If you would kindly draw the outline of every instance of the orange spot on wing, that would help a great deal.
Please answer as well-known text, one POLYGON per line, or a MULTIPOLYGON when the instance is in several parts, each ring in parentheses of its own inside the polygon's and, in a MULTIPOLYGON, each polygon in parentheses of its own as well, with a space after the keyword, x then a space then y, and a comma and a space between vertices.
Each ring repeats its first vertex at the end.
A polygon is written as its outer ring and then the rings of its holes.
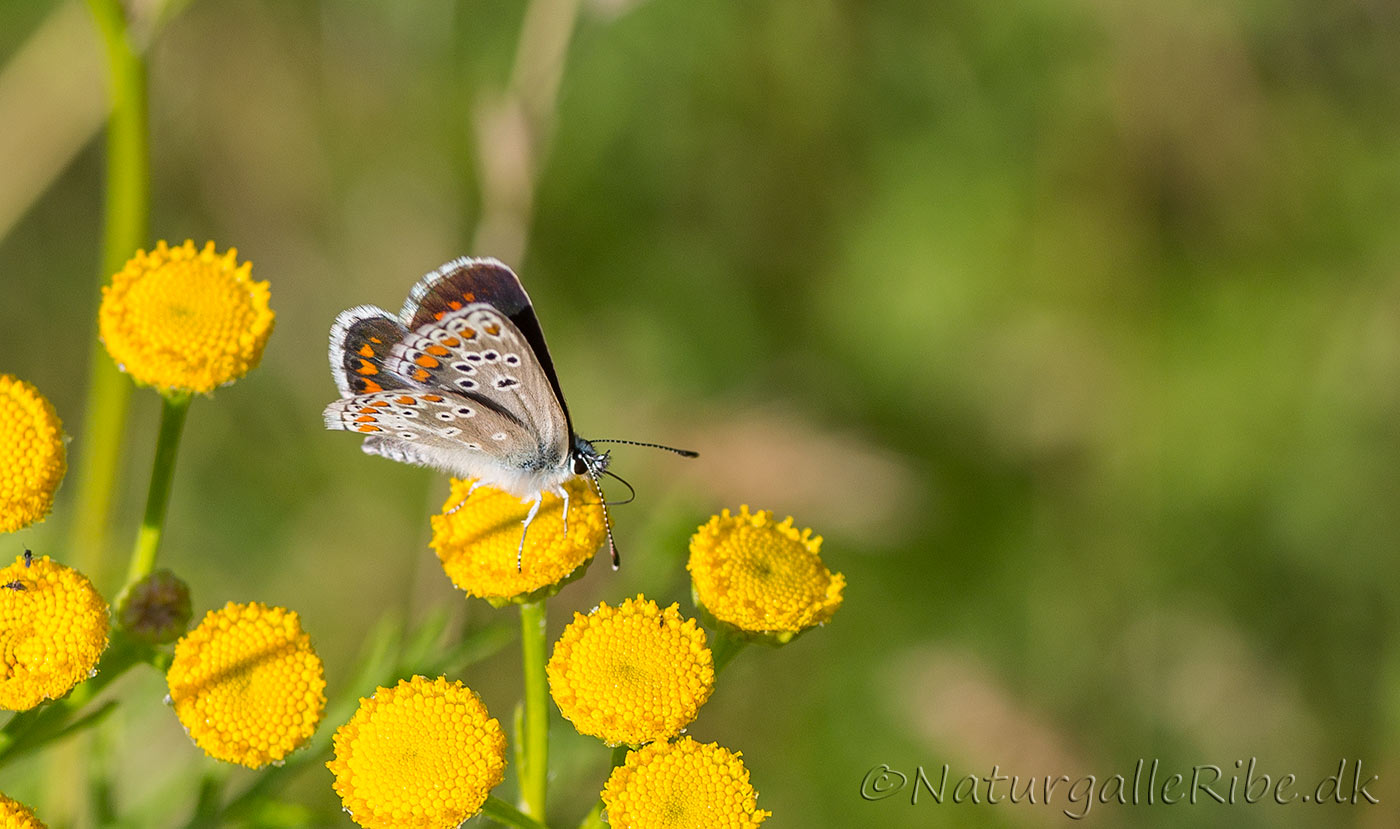
POLYGON ((427 346, 424 350, 429 354, 431 354, 437 357, 443 357, 447 356, 451 353, 449 349, 437 344, 427 346))
POLYGON ((411 397, 403 394, 394 400, 401 405, 414 405, 416 401, 411 397))
POLYGON ((442 344, 450 348, 458 347, 462 342, 453 336, 442 341, 442 344))
POLYGON ((431 376, 429 372, 424 369, 420 368, 414 370, 413 379, 419 382, 425 381, 431 376))
POLYGON ((387 400, 377 400, 370 403, 369 405, 375 407, 386 407, 390 405, 387 400))
POLYGON ((449 300, 447 304, 453 311, 458 310, 463 307, 463 303, 453 300, 449 300))
POLYGON ((358 427, 357 431, 365 433, 382 431, 380 427, 372 424, 365 424, 358 427))
POLYGON ((468 303, 475 301, 475 294, 472 292, 463 292, 462 295, 468 303))
POLYGON ((370 345, 366 344, 361 346, 358 352, 361 356, 366 358, 373 357, 375 353, 374 349, 370 345))
POLYGON ((493 336, 497 336, 501 330, 499 325, 492 324, 485 327, 485 329, 489 335, 493 336))
POLYGON ((367 423, 376 422, 376 417, 369 415, 362 415, 355 418, 353 422, 360 423, 367 423))
POLYGON ((378 373, 378 369, 373 364, 361 358, 359 367, 356 372, 362 375, 373 375, 378 373))
POLYGON ((416 364, 425 368, 436 368, 440 366, 440 362, 435 358, 426 354, 424 354, 415 359, 416 364))
POLYGON ((474 339, 477 333, 474 329, 470 328, 466 328, 461 332, 461 336, 468 340, 474 339))
POLYGON ((378 337, 370 336, 370 341, 376 344, 382 344, 382 340, 378 337))
POLYGON ((437 320, 441 320, 446 313, 442 311, 434 313, 434 318, 437 320))
POLYGON ((366 393, 374 393, 383 391, 383 387, 375 381, 371 380, 363 380, 364 386, 362 391, 366 393))
POLYGON ((443 401, 443 397, 436 395, 424 395, 423 400, 434 403, 439 403, 443 401))

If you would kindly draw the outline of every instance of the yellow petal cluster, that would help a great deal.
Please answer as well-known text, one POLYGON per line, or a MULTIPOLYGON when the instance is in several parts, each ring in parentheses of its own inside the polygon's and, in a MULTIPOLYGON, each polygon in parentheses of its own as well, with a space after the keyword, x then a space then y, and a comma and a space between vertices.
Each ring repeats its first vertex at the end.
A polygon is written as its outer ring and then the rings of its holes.
POLYGON ((688 565, 697 601, 718 620, 746 632, 779 634, 786 638, 829 619, 841 604, 845 580, 841 573, 831 573, 820 560, 821 536, 813 536, 810 529, 797 530, 791 517, 777 524, 768 510, 751 513, 745 505, 736 516, 727 509, 712 518, 691 537, 688 565))
POLYGON ((139 251, 104 289, 99 315, 100 336, 117 365, 138 382, 164 391, 205 393, 240 378, 258 364, 275 319, 269 307, 269 284, 250 279, 251 263, 237 263, 235 248, 219 255, 210 241, 201 251, 189 240, 174 249, 161 240, 152 252, 139 251))
POLYGON ((675 603, 664 610, 641 595, 614 608, 604 603, 588 615, 576 614, 556 645, 546 668, 552 696, 563 715, 580 733, 600 738, 610 745, 634 745, 670 738, 692 722, 713 691, 715 679, 714 662, 703 631, 693 619, 683 619, 675 603))
POLYGON ((45 829, 44 825, 29 808, 19 802, 0 794, 0 829, 45 829))
POLYGON ((0 532, 13 532, 46 517, 52 506, 54 495, 66 472, 66 448, 61 424, 53 406, 31 385, 8 375, 0 374, 0 532))
POLYGON ((613 770, 602 792, 609 825, 618 829, 738 829, 761 825, 772 813, 756 808, 757 794, 749 781, 749 773, 742 762, 740 753, 728 751, 714 743, 701 744, 687 736, 673 743, 658 742, 628 753, 625 763, 613 770))
POLYGON ((489 793, 504 777, 506 741, 503 731, 476 694, 460 682, 416 676, 391 688, 379 687, 371 698, 361 699, 357 712, 334 735, 334 758, 326 764, 335 776, 334 788, 354 822, 367 829, 451 829, 479 812, 489 793))
POLYGON ((312 736, 325 707, 323 666, 294 612, 257 603, 241 604, 230 602, 222 609, 209 612, 200 624, 177 642, 174 657, 167 674, 170 697, 180 721, 196 744, 210 757, 255 768, 280 760, 312 736))
POLYGON ((109 638, 108 606, 83 574, 54 562, 46 556, 28 561, 22 556, 0 571, 0 710, 27 710, 48 699, 57 699, 93 673, 109 638))
POLYGON ((432 545, 451 581, 470 595, 488 599, 522 598, 560 583, 589 563, 607 535, 599 499, 583 478, 577 477, 564 484, 570 495, 566 535, 561 497, 546 492, 535 517, 526 534, 523 555, 520 551, 522 523, 530 507, 515 496, 483 484, 471 490, 471 481, 454 479, 443 513, 432 517, 432 545))

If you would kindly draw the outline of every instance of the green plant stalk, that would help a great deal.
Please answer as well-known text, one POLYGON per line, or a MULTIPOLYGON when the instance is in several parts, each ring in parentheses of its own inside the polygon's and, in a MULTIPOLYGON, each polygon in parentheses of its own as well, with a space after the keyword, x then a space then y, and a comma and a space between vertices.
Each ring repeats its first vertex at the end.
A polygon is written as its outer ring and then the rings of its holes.
POLYGON ((161 420, 144 516, 130 562, 126 583, 128 588, 152 572, 161 541, 170 494, 178 448, 191 398, 186 393, 163 396, 161 420))
POLYGON ((501 799, 488 795, 487 799, 483 805, 482 811, 486 816, 499 823, 524 829, 549 829, 545 824, 523 813, 501 799))
POLYGON ((748 645, 747 641, 728 632, 722 625, 716 630, 711 650, 714 661, 714 668, 716 675, 732 661, 734 657, 748 645))
POLYGON ((524 813, 540 821, 546 821, 547 767, 548 763, 549 693, 546 674, 546 603, 544 599, 520 605, 524 699, 523 734, 516 735, 523 749, 519 772, 519 805, 524 813))
MULTIPOLYGON (((601 817, 606 806, 600 798, 579 824, 579 829, 605 829, 608 825, 601 817)), ((624 764, 631 747, 626 745, 621 745, 614 748, 612 752, 610 769, 616 769, 624 764)))
MULTIPOLYGON (((103 284, 147 241, 150 205, 148 88, 145 56, 132 45, 121 0, 87 0, 105 47, 111 108, 106 137, 107 158, 103 240, 99 285, 103 284)), ((79 446, 76 502, 70 528, 70 547, 78 567, 94 582, 102 585, 109 519, 121 457, 121 448, 132 385, 113 363, 96 335, 95 324, 90 359, 83 439, 79 446)))

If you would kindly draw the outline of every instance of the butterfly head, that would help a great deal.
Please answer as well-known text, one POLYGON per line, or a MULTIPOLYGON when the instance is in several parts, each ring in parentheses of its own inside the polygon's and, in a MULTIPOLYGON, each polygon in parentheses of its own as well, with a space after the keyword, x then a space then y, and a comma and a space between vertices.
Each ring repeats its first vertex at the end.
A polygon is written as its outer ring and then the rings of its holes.
POLYGON ((572 470, 575 475, 587 475, 595 479, 608 470, 610 452, 598 452, 590 442, 575 435, 571 456, 572 470))

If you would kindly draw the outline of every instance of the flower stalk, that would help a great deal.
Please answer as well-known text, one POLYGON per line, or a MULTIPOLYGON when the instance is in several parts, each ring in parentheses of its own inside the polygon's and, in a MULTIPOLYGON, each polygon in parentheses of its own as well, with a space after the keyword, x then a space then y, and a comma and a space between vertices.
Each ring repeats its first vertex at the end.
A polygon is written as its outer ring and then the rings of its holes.
POLYGON ((519 772, 519 800, 522 811, 529 816, 540 821, 546 820, 549 710, 549 689, 546 672, 546 607, 545 600, 520 605, 524 698, 523 733, 516 736, 523 748, 519 772))
MULTIPOLYGON (((133 44, 120 0, 87 0, 105 47, 111 109, 106 138, 107 157, 103 239, 99 285, 120 269, 132 251, 144 245, 148 232, 150 196, 147 67, 145 57, 133 44)), ((94 336, 90 357, 86 412, 71 536, 77 564, 96 583, 101 584, 109 517, 121 455, 121 448, 132 385, 109 359, 100 340, 94 336)))
POLYGON ((128 568, 127 581, 128 587, 149 575, 153 571, 163 532, 178 448, 190 402, 189 394, 173 393, 162 397, 162 411, 156 450, 143 520, 128 568))

